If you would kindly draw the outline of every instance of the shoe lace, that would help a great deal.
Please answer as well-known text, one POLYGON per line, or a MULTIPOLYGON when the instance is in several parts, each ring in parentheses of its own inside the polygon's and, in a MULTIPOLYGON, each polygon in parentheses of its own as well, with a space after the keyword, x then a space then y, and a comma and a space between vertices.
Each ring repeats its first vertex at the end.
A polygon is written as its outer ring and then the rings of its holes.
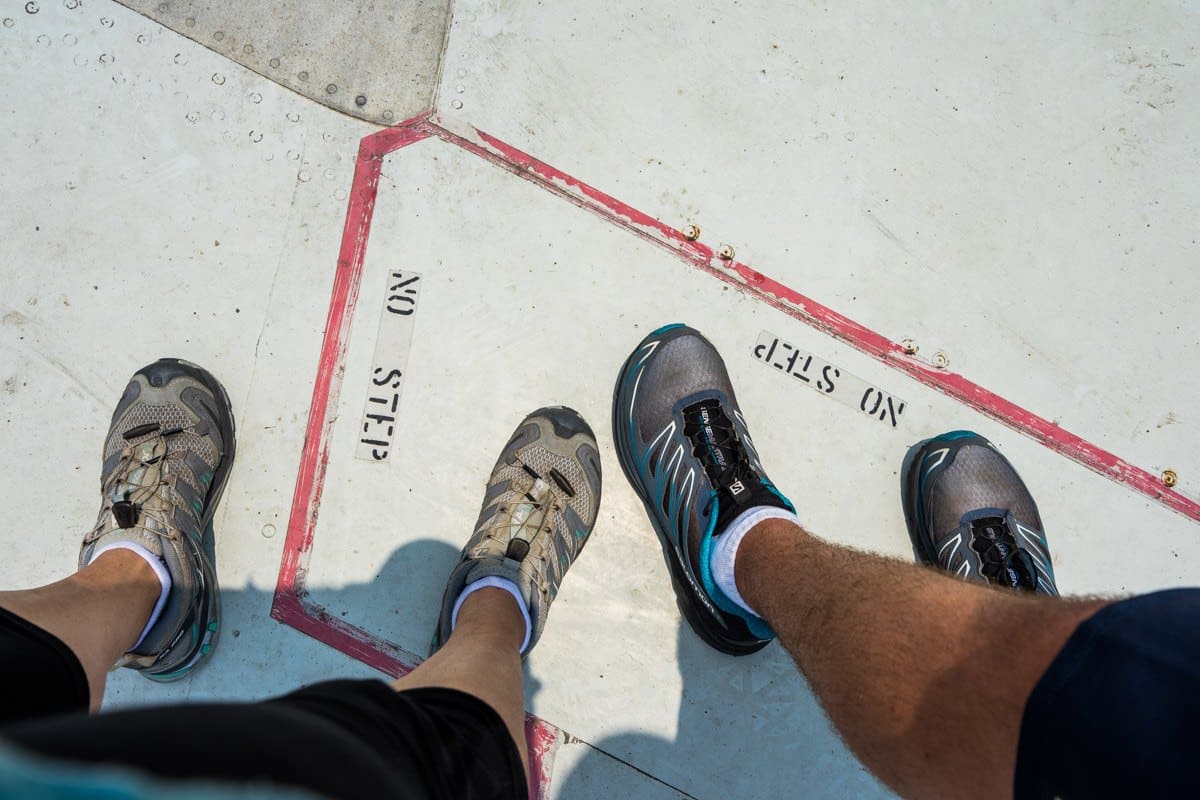
MULTIPOLYGON (((742 442, 732 421, 716 399, 703 400, 684 408, 684 434, 691 442, 693 455, 701 462, 714 489, 726 487, 737 481, 744 481, 756 478, 742 442)), ((702 513, 707 514, 719 496, 719 490, 711 493, 702 513)))
MULTIPOLYGON (((494 524, 487 526, 488 536, 499 541, 508 540, 506 556, 517 561, 522 561, 528 553, 532 541, 541 533, 549 534, 552 528, 550 518, 555 511, 561 511, 565 505, 558 493, 559 488, 566 494, 571 484, 563 486, 553 474, 547 479, 518 459, 513 465, 521 468, 527 479, 519 483, 514 483, 510 491, 517 495, 514 505, 526 507, 519 520, 515 532, 513 524, 516 512, 512 502, 502 502, 493 518, 494 524), (538 520, 536 527, 531 524, 533 520, 538 520), (526 538, 520 534, 529 532, 526 538)), ((543 548, 541 560, 544 568, 548 550, 543 548)))
MULTIPOLYGON (((108 483, 107 500, 112 517, 120 528, 141 528, 163 536, 174 530, 170 502, 152 503, 170 483, 168 462, 183 460, 183 451, 170 452, 168 439, 189 430, 191 426, 181 426, 155 432, 150 436, 126 445, 108 483), (155 524, 147 524, 151 519, 155 524)), ((98 538, 109 528, 104 520, 89 534, 88 542, 98 538)))
POLYGON ((1019 547, 1005 518, 997 516, 975 519, 971 524, 971 548, 981 557, 981 574, 992 584, 1034 592, 1038 587, 1038 578, 1032 558, 1024 549, 1019 547))

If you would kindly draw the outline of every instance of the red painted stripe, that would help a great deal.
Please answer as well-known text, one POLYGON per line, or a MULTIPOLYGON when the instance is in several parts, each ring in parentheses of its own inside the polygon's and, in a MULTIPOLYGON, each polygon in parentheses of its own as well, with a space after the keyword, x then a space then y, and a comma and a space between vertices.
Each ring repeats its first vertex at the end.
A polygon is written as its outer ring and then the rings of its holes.
MULTIPOLYGON (((271 613, 272 617, 394 678, 409 673, 421 659, 390 642, 349 623, 307 599, 305 578, 314 540, 316 523, 328 460, 328 440, 335 417, 331 412, 339 396, 347 338, 359 290, 384 155, 428 137, 433 132, 425 115, 364 138, 360 144, 322 344, 302 455, 271 613)), ((528 713, 525 724, 530 756, 530 800, 542 800, 548 788, 555 754, 562 735, 558 728, 528 713)))
POLYGON ((1058 453, 1110 479, 1127 486, 1192 519, 1200 521, 1200 503, 1164 485, 1158 476, 1137 466, 958 374, 942 369, 903 352, 899 344, 741 262, 720 260, 710 246, 687 240, 681 232, 554 167, 474 127, 466 134, 448 129, 434 119, 431 123, 438 137, 482 157, 582 207, 667 249, 694 265, 799 320, 835 338, 1035 440, 1058 453))
POLYGON ((340 395, 341 365, 347 344, 346 339, 357 298, 381 169, 385 143, 393 149, 427 138, 423 116, 398 129, 390 129, 365 138, 360 144, 333 285, 301 459, 278 582, 278 589, 302 595, 304 566, 301 559, 311 547, 328 458, 328 433, 333 420, 329 413, 330 399, 340 395))

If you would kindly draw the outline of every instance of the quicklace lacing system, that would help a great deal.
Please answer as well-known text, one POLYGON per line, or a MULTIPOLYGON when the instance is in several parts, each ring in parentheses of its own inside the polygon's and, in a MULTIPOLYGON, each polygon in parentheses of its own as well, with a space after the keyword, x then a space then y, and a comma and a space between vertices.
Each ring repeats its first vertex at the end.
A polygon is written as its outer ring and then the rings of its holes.
POLYGON ((706 515, 721 492, 736 484, 745 484, 751 480, 758 480, 752 469, 733 424, 716 399, 708 399, 697 402, 683 409, 684 421, 684 434, 691 442, 694 456, 699 459, 714 489, 702 511, 706 515))
POLYGON ((979 518, 971 522, 971 547, 980 557, 982 574, 989 583, 1016 589, 1035 591, 1038 585, 1036 569, 1031 557, 1027 552, 1017 546, 1016 540, 1005 519, 997 516, 979 518))
MULTIPOLYGON (((171 505, 161 493, 169 484, 167 477, 169 473, 168 462, 181 459, 184 452, 170 453, 167 439, 188 429, 183 427, 160 430, 141 426, 125 433, 125 438, 132 439, 153 432, 155 435, 140 442, 127 444, 108 484, 106 495, 112 518, 118 527, 125 529, 137 527, 160 536, 170 537, 178 531, 171 517, 171 505)), ((103 516, 101 522, 86 537, 85 544, 93 542, 111 529, 103 516)))
MULTIPOLYGON (((556 469, 551 469, 549 475, 544 477, 524 463, 517 461, 513 466, 519 466, 529 478, 527 482, 514 486, 509 490, 517 494, 515 502, 501 504, 493 518, 496 522, 488 527, 488 537, 501 542, 507 540, 506 557, 522 563, 528 554, 532 541, 541 533, 551 533, 550 517, 556 511, 561 511, 564 506, 559 493, 574 497, 574 490, 564 476, 556 469)), ((544 570, 548 550, 544 548, 541 561, 544 570)))

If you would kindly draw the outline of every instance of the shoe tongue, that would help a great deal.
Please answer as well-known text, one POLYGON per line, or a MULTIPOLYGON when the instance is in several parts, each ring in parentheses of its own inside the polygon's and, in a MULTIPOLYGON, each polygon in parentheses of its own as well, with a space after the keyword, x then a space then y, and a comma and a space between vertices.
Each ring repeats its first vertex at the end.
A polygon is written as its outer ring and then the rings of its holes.
POLYGON ((549 484, 539 476, 508 510, 506 525, 509 542, 505 557, 515 561, 522 561, 528 554, 533 541, 546 523, 551 499, 549 484))
POLYGON ((737 432, 718 400, 711 398, 696 403, 684 409, 686 435, 692 443, 694 453, 701 461, 717 496, 718 512, 715 531, 722 530, 746 509, 762 506, 789 508, 776 494, 766 487, 749 462, 737 432))
POLYGON ((743 491, 734 492, 736 485, 718 491, 719 509, 715 531, 723 531, 730 523, 744 512, 752 508, 767 506, 791 510, 775 493, 771 491, 758 479, 752 477, 740 481, 743 491))
POLYGON ((730 420, 716 399, 707 399, 685 408, 685 434, 689 436, 696 454, 702 461, 709 476, 714 482, 740 460, 740 446, 730 420))
POLYGON ((166 444, 162 436, 130 447, 131 467, 113 487, 110 494, 112 516, 116 526, 125 529, 133 528, 140 520, 143 510, 161 510, 167 503, 159 490, 162 478, 163 460, 167 453, 166 444))
POLYGON ((989 583, 1010 588, 1033 592, 1038 588, 1037 573, 1031 556, 1023 549, 1018 546, 1005 518, 998 516, 979 517, 970 523, 971 548, 979 555, 981 563, 980 571, 989 583))

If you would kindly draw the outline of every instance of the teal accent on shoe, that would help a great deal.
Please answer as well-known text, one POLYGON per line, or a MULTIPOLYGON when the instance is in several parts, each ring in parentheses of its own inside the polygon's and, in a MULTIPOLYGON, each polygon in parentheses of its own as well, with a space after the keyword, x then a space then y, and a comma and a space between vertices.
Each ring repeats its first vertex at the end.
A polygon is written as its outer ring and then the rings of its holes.
POLYGON ((650 336, 655 336, 674 329, 685 327, 684 323, 672 323, 663 326, 651 332, 650 336))
POLYGON ((760 639, 773 639, 776 635, 763 619, 746 611, 735 603, 718 587, 713 578, 710 565, 714 539, 713 535, 718 515, 718 501, 715 493, 711 495, 712 511, 707 529, 702 537, 699 548, 700 574, 702 586, 712 602, 721 610, 744 620, 750 632, 760 639))
POLYGON ((964 430, 958 430, 945 433, 932 438, 930 441, 951 441, 978 436, 980 435, 972 431, 964 430))
POLYGON ((768 481, 764 480, 763 485, 783 503, 789 512, 795 514, 796 512, 794 507, 790 500, 783 495, 773 484, 768 481))

